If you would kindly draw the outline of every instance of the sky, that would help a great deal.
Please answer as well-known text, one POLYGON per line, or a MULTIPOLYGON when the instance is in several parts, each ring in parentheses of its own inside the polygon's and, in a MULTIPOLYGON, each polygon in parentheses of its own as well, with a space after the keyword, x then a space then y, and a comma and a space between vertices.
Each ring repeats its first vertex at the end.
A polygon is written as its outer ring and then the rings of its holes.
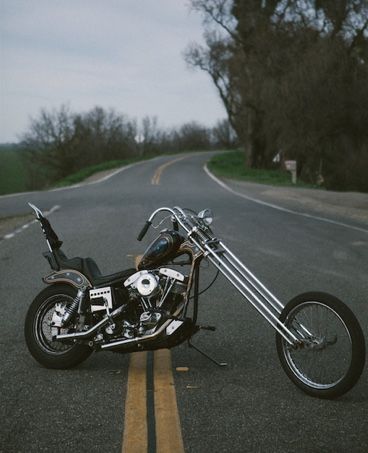
POLYGON ((189 8, 187 0, 0 0, 0 143, 16 142, 29 126, 31 117, 36 118, 42 108, 49 110, 56 109, 65 104, 74 112, 85 112, 97 105, 107 109, 111 108, 138 120, 147 115, 156 116, 162 127, 178 126, 187 121, 195 120, 207 126, 213 126, 217 120, 227 116, 209 76, 201 71, 188 68, 181 54, 192 41, 201 42, 203 29, 200 16, 189 8))

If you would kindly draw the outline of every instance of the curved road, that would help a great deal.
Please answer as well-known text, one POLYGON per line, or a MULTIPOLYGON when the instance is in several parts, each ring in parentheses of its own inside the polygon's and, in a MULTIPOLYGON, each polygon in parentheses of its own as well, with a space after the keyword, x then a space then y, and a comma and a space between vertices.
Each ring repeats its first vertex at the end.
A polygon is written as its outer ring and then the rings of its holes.
MULTIPOLYGON (((63 249, 69 255, 94 257, 106 274, 134 265, 134 256, 139 255, 155 234, 152 230, 141 244, 136 241, 137 234, 147 217, 156 207, 178 205, 198 210, 209 207, 215 212, 214 230, 277 296, 286 302, 298 293, 315 289, 330 292, 343 299, 356 313, 367 336, 368 332, 367 293, 368 235, 364 232, 279 210, 236 196, 213 181, 203 170, 208 153, 181 156, 167 156, 137 164, 100 183, 56 191, 38 192, 0 198, 0 216, 27 213, 26 202, 31 201, 44 210, 61 206, 48 217, 64 243, 63 249)), ((185 451, 194 453, 211 452, 365 452, 368 447, 367 417, 368 411, 367 368, 356 388, 337 401, 315 400, 298 391, 289 381, 278 363, 273 331, 222 278, 201 298, 200 321, 218 326, 216 332, 200 333, 193 341, 211 355, 230 364, 220 369, 184 344, 171 351, 181 431, 185 451)), ((46 249, 39 225, 33 224, 11 238, 0 242, 0 359, 1 397, 0 452, 77 451, 81 452, 122 451, 124 414, 130 356, 108 353, 95 354, 78 368, 66 371, 46 370, 35 363, 26 349, 23 334, 24 317, 31 300, 44 287, 40 278, 50 270, 41 253, 46 249)), ((209 282, 213 271, 206 269, 203 278, 209 282)))

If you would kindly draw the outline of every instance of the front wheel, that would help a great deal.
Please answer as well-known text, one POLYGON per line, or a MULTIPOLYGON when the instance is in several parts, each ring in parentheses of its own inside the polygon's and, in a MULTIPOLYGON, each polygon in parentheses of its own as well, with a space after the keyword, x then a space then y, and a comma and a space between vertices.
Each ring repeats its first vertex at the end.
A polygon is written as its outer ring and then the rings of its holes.
MULTIPOLYGON (((48 368, 64 369, 73 367, 85 360, 90 355, 92 351, 88 346, 75 343, 69 344, 53 339, 53 319, 61 313, 64 313, 65 309, 71 305, 77 293, 73 287, 65 284, 55 284, 47 287, 36 296, 28 311, 25 322, 25 335, 26 343, 31 354, 39 363, 48 368)), ((60 329, 60 333, 67 333, 69 329, 60 329)))
POLYGON ((294 335, 298 340, 294 345, 290 345, 278 332, 276 336, 276 347, 281 364, 285 372, 292 382, 309 395, 321 398, 333 398, 341 396, 352 388, 358 380, 363 370, 365 362, 365 344, 362 330, 356 318, 352 312, 345 304, 335 297, 326 293, 312 292, 299 295, 290 301, 283 310, 280 316, 280 320, 294 335))

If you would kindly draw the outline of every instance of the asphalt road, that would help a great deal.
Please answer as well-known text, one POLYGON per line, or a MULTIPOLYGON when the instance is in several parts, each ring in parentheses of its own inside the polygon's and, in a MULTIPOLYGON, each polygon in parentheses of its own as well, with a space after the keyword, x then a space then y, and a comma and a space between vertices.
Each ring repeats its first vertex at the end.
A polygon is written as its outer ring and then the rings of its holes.
MULTIPOLYGON (((110 273, 132 266, 136 255, 140 254, 155 234, 151 231, 142 244, 136 241, 137 233, 150 213, 159 206, 179 205, 197 210, 209 207, 215 212, 214 228, 216 233, 285 303, 298 293, 311 290, 327 291, 343 299, 355 312, 367 337, 368 333, 367 295, 368 291, 368 233, 271 208, 237 196, 225 190, 208 177, 202 168, 209 154, 191 155, 168 166, 161 172, 158 183, 152 180, 159 166, 177 157, 162 157, 136 165, 101 183, 51 192, 40 192, 0 198, 0 216, 27 213, 26 202, 31 201, 44 210, 61 206, 48 217, 64 243, 63 249, 70 256, 92 256, 99 264, 103 272, 110 273)), ((367 368, 355 389, 336 401, 315 400, 300 392, 287 378, 278 362, 273 331, 223 278, 201 298, 200 321, 218 326, 215 333, 199 333, 194 342, 215 357, 230 363, 226 369, 219 368, 183 344, 172 351, 175 385, 185 451, 194 453, 213 452, 366 452, 368 448, 368 397, 367 368), (174 371, 178 366, 190 368, 187 372, 174 371)), ((39 225, 34 224, 0 244, 0 361, 1 397, 0 452, 41 452, 45 451, 116 452, 121 450, 129 356, 105 352, 93 355, 78 368, 66 371, 47 370, 36 364, 26 349, 23 334, 24 317, 31 300, 44 287, 40 278, 50 270, 41 253, 46 247, 39 225)), ((204 270, 204 280, 210 280, 213 271, 204 270)))

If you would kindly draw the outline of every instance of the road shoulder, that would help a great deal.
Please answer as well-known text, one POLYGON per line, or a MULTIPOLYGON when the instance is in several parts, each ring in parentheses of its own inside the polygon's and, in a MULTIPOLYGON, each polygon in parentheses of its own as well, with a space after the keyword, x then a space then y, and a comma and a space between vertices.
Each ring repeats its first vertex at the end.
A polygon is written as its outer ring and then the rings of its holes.
POLYGON ((284 208, 292 210, 331 217, 336 217, 346 222, 353 221, 368 226, 368 194, 355 192, 339 192, 314 189, 310 189, 274 186, 242 181, 233 180, 223 177, 223 181, 232 189, 236 191, 268 203, 275 203, 284 208))
POLYGON ((21 227, 25 224, 34 219, 34 216, 31 214, 27 215, 23 215, 17 216, 12 217, 0 218, 0 240, 6 235, 21 227))

